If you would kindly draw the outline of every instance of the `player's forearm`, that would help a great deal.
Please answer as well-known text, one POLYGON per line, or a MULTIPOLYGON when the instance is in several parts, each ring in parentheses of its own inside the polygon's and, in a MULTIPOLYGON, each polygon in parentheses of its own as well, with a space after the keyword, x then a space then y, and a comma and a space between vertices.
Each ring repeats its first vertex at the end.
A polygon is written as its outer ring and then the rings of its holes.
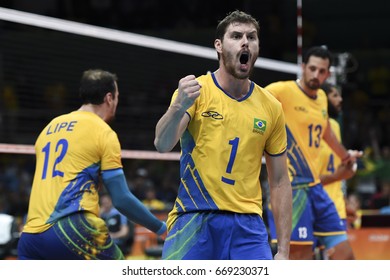
POLYGON ((115 172, 112 173, 113 175, 103 173, 103 180, 106 187, 112 199, 113 205, 124 215, 130 220, 145 227, 154 232, 158 234, 162 234, 166 228, 165 223, 162 222, 153 215, 145 205, 129 191, 125 178, 122 172, 118 174, 115 172))
POLYGON ((337 154, 340 159, 344 160, 345 158, 349 156, 347 149, 340 143, 330 127, 330 125, 328 125, 325 131, 323 138, 325 141, 333 151, 337 154))
POLYGON ((353 164, 343 164, 339 165, 335 172, 333 174, 321 175, 320 174, 320 179, 323 186, 327 185, 337 181, 350 179, 356 173, 353 169, 353 164))
POLYGON ((335 172, 334 174, 322 175, 320 175, 320 180, 322 185, 324 186, 330 184, 339 180, 341 180, 336 176, 335 172))
POLYGON ((279 256, 283 257, 288 258, 289 254, 291 233, 292 227, 292 192, 290 183, 287 178, 287 182, 283 183, 279 186, 270 188, 271 194, 271 207, 272 209, 276 227, 278 239, 278 252, 279 256))
POLYGON ((181 107, 175 105, 171 105, 163 116, 158 122, 156 126, 154 144, 158 152, 168 152, 172 150, 177 143, 180 137, 180 124, 183 117, 185 113, 181 107))

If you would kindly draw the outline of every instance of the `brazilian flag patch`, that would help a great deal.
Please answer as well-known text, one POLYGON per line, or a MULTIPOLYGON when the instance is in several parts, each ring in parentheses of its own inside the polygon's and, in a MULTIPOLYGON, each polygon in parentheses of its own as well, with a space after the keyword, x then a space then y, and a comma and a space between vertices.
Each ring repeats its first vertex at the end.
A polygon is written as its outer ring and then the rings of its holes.
POLYGON ((264 133, 266 130, 267 122, 264 120, 256 118, 254 118, 254 124, 253 131, 256 132, 264 133))

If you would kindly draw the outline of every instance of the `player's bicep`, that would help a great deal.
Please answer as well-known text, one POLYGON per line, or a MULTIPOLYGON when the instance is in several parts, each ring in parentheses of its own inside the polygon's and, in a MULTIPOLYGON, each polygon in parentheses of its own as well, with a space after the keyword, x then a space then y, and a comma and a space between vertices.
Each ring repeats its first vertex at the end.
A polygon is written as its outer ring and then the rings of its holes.
POLYGON ((285 151, 284 153, 274 156, 267 154, 265 154, 266 163, 268 176, 269 183, 271 187, 276 186, 281 184, 286 180, 288 180, 287 163, 287 156, 285 151))

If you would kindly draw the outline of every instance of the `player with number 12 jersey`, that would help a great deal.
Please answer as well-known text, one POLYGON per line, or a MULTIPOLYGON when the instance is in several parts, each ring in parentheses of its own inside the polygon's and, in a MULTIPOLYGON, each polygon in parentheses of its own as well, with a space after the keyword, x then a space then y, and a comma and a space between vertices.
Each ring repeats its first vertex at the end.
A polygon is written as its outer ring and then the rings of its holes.
POLYGON ((97 218, 99 214, 98 203, 98 188, 100 171, 122 168, 120 157, 121 150, 119 141, 116 134, 107 123, 94 113, 82 111, 75 111, 56 118, 48 124, 39 136, 35 144, 37 158, 36 167, 29 207, 29 212, 23 232, 36 233, 45 231, 54 223, 63 217, 81 211, 90 212, 89 218, 95 223, 101 223, 102 220, 97 218))

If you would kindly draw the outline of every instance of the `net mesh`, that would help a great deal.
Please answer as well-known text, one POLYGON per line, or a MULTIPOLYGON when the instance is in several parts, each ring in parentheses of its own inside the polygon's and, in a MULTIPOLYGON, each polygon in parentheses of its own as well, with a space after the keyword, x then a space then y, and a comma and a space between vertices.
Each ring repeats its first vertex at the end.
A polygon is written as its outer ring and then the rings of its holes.
MULTIPOLYGON (((0 142, 5 143, 32 145, 41 129, 55 116, 77 109, 80 104, 77 93, 79 81, 82 71, 92 68, 101 68, 116 73, 119 79, 120 102, 118 107, 116 119, 112 124, 113 129, 117 132, 123 149, 154 150, 153 142, 155 125, 167 108, 172 94, 180 78, 188 74, 201 75, 218 68, 216 57, 206 58, 202 51, 194 51, 190 54, 183 54, 183 46, 178 44, 176 53, 174 44, 168 52, 164 47, 166 42, 151 41, 151 47, 123 42, 123 36, 117 36, 119 40, 97 38, 94 32, 87 36, 49 29, 53 23, 49 22, 47 28, 38 27, 22 23, 0 20, 0 60, 2 71, 0 75, 1 87, 1 127, 0 142)), ((288 79, 295 76, 281 66, 280 71, 264 69, 257 67, 252 78, 258 85, 265 85, 275 80, 288 79)), ((107 30, 107 35, 116 34, 111 30, 107 30)))

